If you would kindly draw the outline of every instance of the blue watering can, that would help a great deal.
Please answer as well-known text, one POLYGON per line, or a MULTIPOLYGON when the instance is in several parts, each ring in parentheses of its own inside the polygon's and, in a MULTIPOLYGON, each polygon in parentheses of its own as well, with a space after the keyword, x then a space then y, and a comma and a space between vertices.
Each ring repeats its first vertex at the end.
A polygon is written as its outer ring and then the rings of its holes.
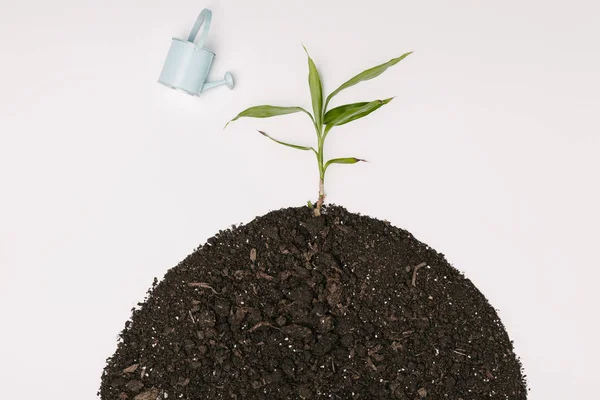
POLYGON ((212 12, 208 9, 203 9, 196 21, 191 31, 187 41, 174 37, 160 76, 158 82, 168 87, 196 96, 205 91, 216 86, 225 85, 231 90, 234 86, 233 76, 228 72, 225 73, 224 79, 217 81, 207 82, 208 75, 215 55, 213 52, 203 47, 207 35, 209 30, 212 16, 212 12), (203 30, 196 42, 196 37, 201 26, 203 30))

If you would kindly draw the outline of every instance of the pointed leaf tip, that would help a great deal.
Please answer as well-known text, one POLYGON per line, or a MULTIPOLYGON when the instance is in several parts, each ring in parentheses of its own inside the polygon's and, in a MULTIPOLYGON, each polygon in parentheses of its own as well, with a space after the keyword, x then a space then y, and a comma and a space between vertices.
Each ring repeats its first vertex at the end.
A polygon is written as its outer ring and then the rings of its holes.
POLYGON ((287 107, 267 105, 261 105, 248 108, 244 110, 226 124, 225 127, 230 123, 237 120, 242 117, 261 118, 268 118, 272 117, 300 112, 307 114, 313 121, 312 115, 304 109, 300 107, 287 107))
POLYGON ((380 100, 376 100, 369 102, 364 102, 342 105, 327 111, 324 117, 324 123, 328 126, 340 126, 366 116, 373 112, 382 106, 389 103, 393 98, 388 99, 380 100))
POLYGON ((412 51, 403 54, 400 56, 392 59, 387 62, 363 71, 344 83, 330 94, 326 99, 325 104, 326 108, 330 100, 341 91, 345 89, 355 85, 361 82, 373 79, 379 76, 389 68, 395 65, 412 53, 412 51))
POLYGON ((317 127, 320 127, 322 124, 323 112, 323 101, 322 84, 320 78, 319 73, 313 60, 310 56, 305 46, 303 45, 305 51, 308 59, 309 76, 308 77, 309 88, 310 90, 313 109, 314 121, 317 127))
POLYGON ((348 157, 346 158, 338 158, 329 160, 325 165, 325 169, 326 171, 328 167, 333 164, 354 164, 360 162, 366 162, 366 160, 353 157, 348 157))

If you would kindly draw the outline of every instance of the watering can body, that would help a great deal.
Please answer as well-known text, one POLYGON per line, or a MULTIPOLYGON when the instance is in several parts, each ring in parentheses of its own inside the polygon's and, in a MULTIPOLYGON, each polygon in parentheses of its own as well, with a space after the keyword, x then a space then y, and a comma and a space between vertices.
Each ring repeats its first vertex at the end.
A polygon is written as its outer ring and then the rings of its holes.
POLYGON ((224 85, 232 89, 234 84, 232 75, 228 72, 225 75, 224 79, 212 82, 207 81, 210 70, 215 54, 204 47, 204 42, 210 26, 211 16, 211 11, 205 8, 198 18, 190 34, 188 40, 173 38, 168 54, 159 78, 158 82, 166 86, 183 92, 192 95, 197 96, 206 90, 217 86, 224 85), (203 26, 203 30, 197 42, 196 40, 197 34, 201 26, 203 26))

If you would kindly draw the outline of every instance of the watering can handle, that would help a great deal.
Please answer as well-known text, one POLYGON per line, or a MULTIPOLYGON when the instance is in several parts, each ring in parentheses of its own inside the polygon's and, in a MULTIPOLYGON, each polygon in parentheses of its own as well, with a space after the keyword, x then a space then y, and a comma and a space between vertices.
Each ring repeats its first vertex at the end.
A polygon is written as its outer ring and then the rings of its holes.
POLYGON ((197 19, 192 29, 188 38, 189 42, 196 42, 196 37, 201 26, 203 25, 202 33, 201 33, 197 42, 195 43, 202 48, 209 30, 211 21, 212 13, 209 9, 203 9, 197 19))

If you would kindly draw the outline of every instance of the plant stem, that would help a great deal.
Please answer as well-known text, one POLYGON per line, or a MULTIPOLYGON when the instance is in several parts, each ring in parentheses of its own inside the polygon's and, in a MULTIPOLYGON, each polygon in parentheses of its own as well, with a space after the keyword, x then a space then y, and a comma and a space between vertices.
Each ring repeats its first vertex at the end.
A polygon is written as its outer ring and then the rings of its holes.
POLYGON ((325 198, 324 189, 324 181, 325 180, 321 179, 319 185, 319 197, 314 209, 314 214, 315 216, 319 216, 321 215, 320 210, 325 198))
POLYGON ((321 215, 320 211, 325 199, 324 184, 325 171, 324 164, 324 143, 327 132, 323 133, 322 126, 315 126, 316 128, 318 140, 318 146, 317 159, 319 170, 319 195, 318 200, 315 205, 314 212, 315 217, 321 215))

